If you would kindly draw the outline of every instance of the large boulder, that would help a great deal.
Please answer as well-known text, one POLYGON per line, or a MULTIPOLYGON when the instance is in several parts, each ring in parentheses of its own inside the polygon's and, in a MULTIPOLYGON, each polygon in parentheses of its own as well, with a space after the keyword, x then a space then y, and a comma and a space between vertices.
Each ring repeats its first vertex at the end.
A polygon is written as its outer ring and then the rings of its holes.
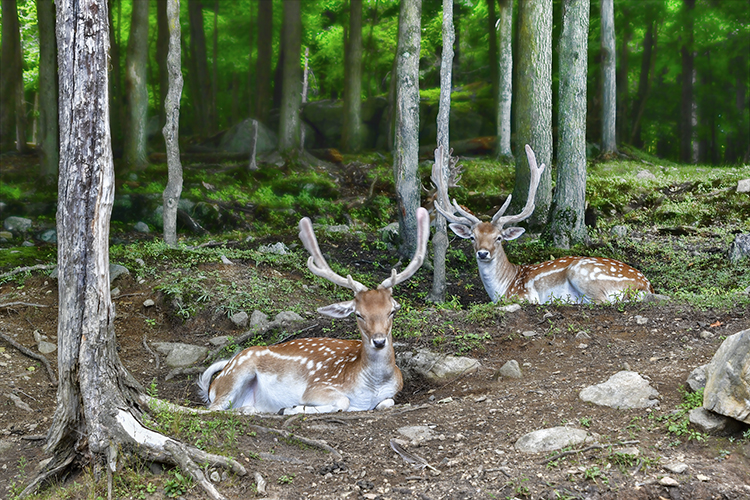
POLYGON ((706 382, 704 393, 703 407, 708 410, 750 424, 750 328, 730 336, 724 341, 706 367, 706 382))
POLYGON ((658 392, 638 373, 630 371, 621 371, 611 376, 606 382, 584 388, 579 395, 581 400, 603 406, 622 409, 645 408, 658 405, 658 392))
POLYGON ((260 154, 277 149, 278 141, 277 135, 263 124, 252 119, 248 118, 237 124, 231 128, 223 135, 219 144, 219 149, 223 151, 238 153, 250 153, 250 144, 253 127, 254 122, 258 124, 258 136, 256 146, 256 154, 260 154))

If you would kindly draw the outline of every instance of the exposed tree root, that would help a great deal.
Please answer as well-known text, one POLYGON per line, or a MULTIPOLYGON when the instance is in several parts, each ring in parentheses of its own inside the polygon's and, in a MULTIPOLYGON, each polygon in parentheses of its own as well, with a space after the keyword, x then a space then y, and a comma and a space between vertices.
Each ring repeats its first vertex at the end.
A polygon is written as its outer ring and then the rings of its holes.
POLYGON ((42 355, 34 352, 18 343, 4 333, 0 331, 0 337, 5 341, 25 355, 42 363, 45 367, 52 384, 56 387, 58 383, 56 376, 48 360, 42 355))
POLYGON ((22 267, 18 268, 0 275, 0 279, 10 277, 24 272, 38 270, 47 270, 54 269, 55 265, 47 265, 39 264, 34 266, 22 267))
POLYGON ((19 495, 18 498, 23 498, 37 491, 38 488, 46 482, 61 475, 68 470, 75 460, 76 456, 74 450, 70 449, 69 453, 66 455, 54 458, 32 481, 19 495))
POLYGON ((20 302, 10 302, 8 303, 4 303, 0 304, 0 308, 23 307, 49 307, 48 305, 32 303, 20 302))

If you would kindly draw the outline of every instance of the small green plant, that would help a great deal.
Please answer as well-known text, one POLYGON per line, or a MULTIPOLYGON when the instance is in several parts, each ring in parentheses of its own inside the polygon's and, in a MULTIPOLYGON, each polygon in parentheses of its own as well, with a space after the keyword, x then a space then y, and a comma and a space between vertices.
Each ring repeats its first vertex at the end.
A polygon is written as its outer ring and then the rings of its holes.
POLYGON ((582 427, 589 428, 590 428, 592 421, 593 420, 589 417, 582 417, 579 419, 579 423, 582 427))
POLYGON ((455 335, 453 342, 456 345, 458 353, 463 354, 467 353, 476 348, 482 347, 482 342, 491 339, 491 336, 487 333, 482 334, 468 333, 455 335))
POLYGON ((281 476, 277 479, 277 483, 280 484, 291 484, 295 478, 295 474, 286 474, 281 476))
POLYGON ((593 466, 584 470, 583 476, 585 480, 589 480, 597 482, 597 479, 601 480, 604 484, 608 484, 608 479, 605 475, 603 471, 597 466, 593 466))
MULTIPOLYGON (((692 409, 702 406, 703 402, 703 390, 702 388, 694 393, 690 393, 682 387, 680 389, 684 402, 680 404, 677 410, 665 416, 658 418, 664 421, 668 432, 676 436, 685 436, 688 441, 692 440, 700 442, 707 438, 706 434, 697 431, 691 428, 690 425, 688 414, 692 409)), ((679 439, 674 443, 680 444, 679 439)))
POLYGON ((188 476, 184 476, 175 470, 171 471, 172 477, 165 482, 164 486, 165 494, 169 497, 175 498, 184 495, 192 486, 193 480, 188 476))

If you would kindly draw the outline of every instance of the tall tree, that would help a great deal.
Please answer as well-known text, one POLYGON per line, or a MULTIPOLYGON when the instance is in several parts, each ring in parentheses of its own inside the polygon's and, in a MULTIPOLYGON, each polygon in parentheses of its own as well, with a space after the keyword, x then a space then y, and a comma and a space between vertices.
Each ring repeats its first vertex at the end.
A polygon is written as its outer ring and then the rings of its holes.
POLYGON ((643 42, 643 51, 640 70, 638 90, 632 108, 631 128, 628 142, 638 148, 643 147, 643 141, 641 137, 641 122, 650 92, 654 73, 654 67, 656 59, 657 41, 658 40, 655 16, 656 9, 649 9, 647 15, 646 29, 643 42))
POLYGON ((215 499, 224 498, 203 475, 195 460, 233 466, 241 474, 246 472, 241 465, 181 444, 143 426, 141 418, 148 405, 142 387, 124 367, 118 355, 109 285, 109 225, 114 196, 114 171, 108 119, 108 12, 106 0, 57 0, 57 33, 60 88, 60 166, 57 222, 58 236, 58 374, 57 407, 47 436, 46 451, 54 456, 20 495, 30 494, 49 478, 67 475, 70 469, 88 461, 98 471, 105 467, 111 496, 113 473, 132 455, 148 460, 180 464, 215 499))
POLYGON ((55 5, 51 2, 44 0, 37 0, 36 4, 37 8, 40 53, 39 68, 39 141, 41 172, 42 177, 45 183, 52 184, 57 180, 59 157, 58 150, 58 107, 57 60, 57 50, 55 36, 55 5))
POLYGON ((148 102, 147 76, 148 44, 149 0, 140 0, 133 3, 131 26, 127 49, 125 82, 128 114, 127 127, 124 134, 125 142, 125 160, 130 169, 143 170, 147 167, 147 124, 148 102))
POLYGON ((16 0, 2 0, 2 52, 0 56, 0 72, 3 76, 0 80, 0 152, 14 150, 23 151, 26 145, 25 130, 25 109, 23 97, 24 84, 23 80, 22 53, 19 22, 16 5, 16 0))
POLYGON ((258 0, 257 31, 257 39, 258 53, 256 63, 256 104, 255 115, 256 119, 263 123, 267 124, 269 119, 271 99, 272 38, 273 16, 273 0, 258 0))
POLYGON ((110 55, 111 63, 109 67, 109 95, 110 117, 110 133, 114 151, 122 151, 122 135, 125 128, 124 123, 124 114, 121 66, 120 61, 120 29, 122 25, 121 18, 122 4, 122 0, 108 0, 108 18, 110 26, 109 40, 110 42, 110 55), (113 10, 115 2, 117 7, 117 15, 116 26, 113 20, 113 10))
POLYGON ((159 124, 162 128, 166 121, 165 103, 169 88, 169 73, 167 65, 170 38, 167 8, 167 4, 168 0, 157 0, 157 31, 156 54, 156 59, 159 77, 159 101, 157 105, 159 112, 159 124))
POLYGON ((190 24, 190 67, 188 72, 190 80, 191 100, 194 110, 194 129, 202 135, 209 135, 214 129, 211 114, 211 88, 207 60, 207 53, 203 15, 203 6, 201 0, 188 0, 188 9, 190 24))
MULTIPOLYGON (((518 79, 516 103, 516 135, 520 153, 516 159, 516 174, 513 195, 513 208, 519 211, 527 198, 529 190, 530 172, 527 159, 523 153, 525 144, 530 145, 535 152, 538 163, 549 166, 552 158, 552 51, 551 41, 552 35, 552 0, 519 0, 518 79)), ((544 226, 548 219, 551 200, 551 179, 550 168, 544 168, 535 199, 536 209, 528 222, 533 229, 544 226)))
POLYGON ((497 157, 512 158, 511 141, 511 113, 513 66, 512 39, 513 0, 499 0, 499 16, 498 33, 499 39, 497 113, 496 119, 497 129, 497 157))
MULTIPOLYGON (((441 61, 440 94, 437 121, 437 148, 435 154, 435 164, 440 166, 435 173, 441 176, 443 185, 448 186, 449 170, 451 166, 449 132, 451 90, 452 92, 452 67, 454 34, 452 0, 443 0, 442 42, 443 46, 441 61)), ((446 266, 445 261, 448 243, 447 226, 445 218, 435 209, 435 233, 432 239, 433 245, 433 277, 432 288, 426 300, 439 303, 444 302, 446 286, 446 266)), ((491 36, 494 32, 494 27, 491 36)))
MULTIPOLYGON (((490 80, 492 88, 492 93, 493 99, 497 100, 498 96, 499 83, 498 78, 498 72, 499 66, 493 62, 498 61, 498 52, 497 43, 498 39, 497 26, 497 20, 495 9, 495 4, 496 0, 486 0, 488 13, 487 19, 488 41, 488 58, 490 62, 490 80)), ((494 105, 497 106, 497 101, 494 105)))
POLYGON ((349 34, 346 55, 345 69, 346 75, 346 87, 344 91, 344 119, 342 131, 342 149, 347 152, 359 152, 362 145, 362 132, 363 132, 361 111, 362 105, 361 101, 362 79, 362 0, 350 0, 349 27, 349 34))
POLYGON ((613 0, 600 0, 601 24, 602 92, 602 138, 601 151, 605 156, 617 152, 616 135, 616 55, 613 0))
POLYGON ((421 14, 422 4, 421 0, 405 0, 401 4, 399 36, 397 58, 397 72, 394 145, 393 152, 393 164, 396 192, 397 210, 402 243, 399 254, 403 257, 413 255, 417 247, 417 227, 416 212, 420 202, 420 181, 418 177, 419 133, 419 61, 421 42, 421 14))
POLYGON ((681 52, 682 69, 681 74, 681 96, 679 129, 680 147, 680 162, 693 163, 697 161, 695 148, 693 142, 697 118, 696 105, 694 94, 694 85, 696 76, 694 62, 695 58, 694 37, 694 22, 695 0, 684 0, 683 15, 683 30, 681 52))
POLYGON ((299 0, 284 1, 284 23, 282 44, 284 52, 279 133, 279 151, 288 152, 300 146, 300 115, 302 77, 300 65, 301 57, 301 8, 299 0))
POLYGON ((168 91, 164 105, 166 121, 162 131, 165 138, 168 168, 168 181, 163 194, 163 218, 164 240, 167 245, 175 246, 177 242, 176 227, 177 211, 183 183, 182 168, 179 149, 179 114, 183 83, 181 68, 181 28, 179 20, 179 0, 168 0, 167 13, 169 32, 168 54, 166 68, 168 75, 168 91))
POLYGON ((584 222, 586 177, 586 108, 588 35, 590 0, 562 0, 562 29, 559 48, 559 66, 560 70, 559 83, 558 144, 556 186, 548 229, 554 245, 559 248, 569 248, 572 244, 585 241, 586 231, 584 222))
POLYGON ((630 58, 629 49, 633 35, 633 26, 631 10, 627 4, 624 4, 621 9, 623 22, 618 27, 618 35, 620 39, 619 54, 617 57, 618 64, 616 70, 616 127, 615 136, 622 141, 627 137, 626 128, 629 115, 629 105, 631 101, 629 94, 629 60, 630 58))

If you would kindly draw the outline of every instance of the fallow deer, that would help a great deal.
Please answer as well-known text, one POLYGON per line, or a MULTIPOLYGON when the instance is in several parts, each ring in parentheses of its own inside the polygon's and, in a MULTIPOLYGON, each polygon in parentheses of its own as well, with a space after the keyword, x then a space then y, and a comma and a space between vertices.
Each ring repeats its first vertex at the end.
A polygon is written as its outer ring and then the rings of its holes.
POLYGON ((299 222, 300 238, 310 255, 307 265, 312 273, 354 292, 354 299, 319 308, 318 313, 336 318, 343 318, 354 313, 363 340, 344 340, 329 338, 311 338, 294 340, 266 347, 258 346, 247 348, 230 359, 214 363, 202 374, 198 382, 200 393, 211 410, 241 409, 244 413, 282 413, 287 414, 384 409, 394 405, 393 398, 403 386, 402 375, 396 364, 391 331, 395 314, 400 306, 392 297, 392 287, 410 278, 421 266, 426 255, 429 236, 429 217, 425 209, 419 208, 416 213, 418 226, 417 248, 411 262, 399 273, 395 271, 374 290, 369 290, 349 275, 345 278, 332 271, 321 252, 309 218, 304 218, 299 222))
POLYGON ((510 195, 490 222, 483 222, 455 202, 451 203, 441 175, 433 166, 432 181, 439 192, 435 207, 450 222, 449 227, 459 237, 472 240, 481 279, 492 301, 496 302, 506 297, 515 297, 535 303, 545 303, 557 300, 573 303, 598 302, 608 302, 642 297, 654 291, 649 281, 641 272, 617 260, 597 257, 565 257, 533 265, 517 265, 510 263, 503 249, 503 242, 516 239, 526 231, 520 227, 503 227, 508 224, 521 222, 531 216, 535 208, 534 199, 544 166, 538 167, 533 150, 527 144, 525 148, 531 175, 528 198, 522 211, 516 215, 504 215, 511 201, 510 195))

